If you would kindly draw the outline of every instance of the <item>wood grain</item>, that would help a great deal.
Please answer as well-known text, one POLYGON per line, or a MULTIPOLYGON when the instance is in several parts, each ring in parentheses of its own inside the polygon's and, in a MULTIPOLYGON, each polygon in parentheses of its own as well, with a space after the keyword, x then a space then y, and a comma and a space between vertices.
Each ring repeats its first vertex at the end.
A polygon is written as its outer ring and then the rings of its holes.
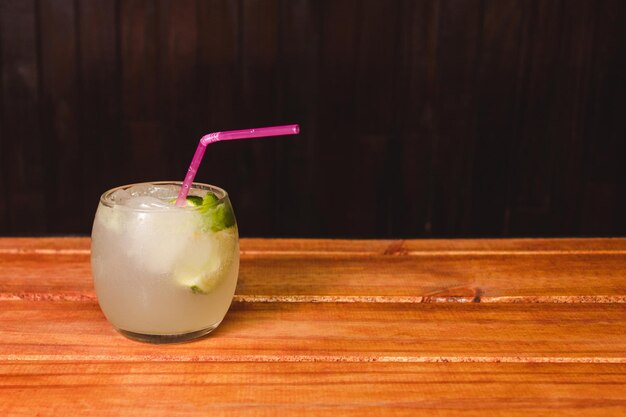
POLYGON ((241 273, 235 299, 224 322, 208 337, 191 343, 159 346, 134 342, 118 334, 103 317, 92 289, 89 238, 0 238, 0 414, 12 416, 57 415, 68 410, 100 416, 125 415, 207 415, 268 415, 285 414, 358 416, 386 414, 409 416, 426 412, 444 416, 617 415, 626 414, 626 239, 402 240, 241 239, 241 273))
MULTIPOLYGON (((81 122, 81 157, 84 186, 84 207, 86 211, 95 210, 100 196, 104 191, 123 184, 126 179, 121 175, 127 165, 126 154, 120 150, 125 149, 121 118, 122 112, 121 90, 119 87, 122 77, 118 52, 119 37, 118 28, 118 4, 111 2, 95 2, 88 0, 78 0, 77 5, 79 65, 81 122)), ((91 219, 83 215, 83 230, 89 230, 91 219)))
MULTIPOLYGON (((251 127, 272 125, 277 119, 277 90, 278 82, 277 73, 279 46, 279 0, 251 0, 239 3, 239 43, 238 56, 240 69, 236 87, 240 94, 237 109, 242 111, 237 120, 241 126, 251 127)), ((237 147, 231 147, 230 152, 239 152, 239 162, 227 169, 237 173, 239 181, 252 185, 245 190, 234 190, 233 202, 235 210, 242 209, 250 215, 238 219, 240 227, 247 227, 252 235, 262 236, 271 234, 273 230, 275 198, 276 187, 279 180, 276 176, 276 141, 251 141, 238 142, 237 147)))
POLYGON ((557 77, 560 69, 558 54, 560 46, 562 4, 555 1, 525 2, 521 44, 525 70, 520 77, 523 99, 519 110, 523 118, 518 134, 519 138, 513 146, 512 164, 515 168, 512 173, 512 181, 509 188, 511 209, 509 226, 511 234, 520 234, 531 235, 555 226, 549 224, 548 217, 551 206, 552 185, 544 180, 548 177, 553 176, 554 164, 550 164, 555 151, 549 142, 555 128, 551 125, 554 103, 559 98, 553 80, 557 77))
POLYGON ((47 212, 44 205, 45 197, 47 169, 39 111, 41 88, 39 77, 41 66, 37 34, 36 3, 32 1, 9 0, 0 3, 0 135, 0 190, 3 196, 0 203, 0 233, 5 234, 15 232, 20 229, 25 233, 40 233, 47 230, 47 212))
POLYGON ((165 128, 165 120, 166 109, 161 107, 163 93, 160 83, 161 69, 160 54, 164 48, 159 48, 160 7, 156 2, 152 1, 119 2, 119 46, 121 77, 122 123, 124 144, 120 151, 120 158, 126 173, 126 183, 155 180, 169 174, 160 168, 168 166, 170 153, 165 128))
MULTIPOLYGON (((556 120, 569 119, 567 126, 569 133, 568 137, 554 142, 551 155, 554 162, 551 201, 550 225, 558 230, 577 229, 575 225, 582 214, 584 192, 583 187, 587 164, 588 146, 593 140, 588 124, 589 120, 585 115, 592 89, 590 82, 591 78, 592 57, 594 53, 594 36, 596 25, 601 23, 596 20, 597 5, 583 1, 577 1, 569 5, 561 4, 560 14, 569 16, 560 27, 560 42, 557 55, 561 69, 577 68, 576 73, 568 73, 555 79, 555 98, 552 109, 556 120)), ((557 122, 551 128, 557 130, 562 126, 557 122)))
POLYGON ((479 62, 482 10, 480 1, 474 0, 451 1, 444 0, 437 3, 438 10, 435 15, 437 30, 435 69, 435 85, 436 93, 433 110, 435 127, 432 149, 428 214, 423 228, 429 235, 450 236, 454 231, 458 237, 469 232, 470 212, 472 191, 473 163, 477 138, 476 115, 478 96, 477 70, 479 62), (463 141, 459 141, 458 137, 463 137, 463 141))
POLYGON ((357 1, 353 0, 209 0, 3 0, 0 5, 0 234, 88 233, 99 192, 139 180, 182 179, 200 135, 205 132, 293 122, 303 125, 300 137, 215 145, 207 153, 197 179, 223 186, 230 192, 245 236, 394 237, 626 235, 626 184, 623 112, 626 20, 623 0, 422 0, 357 1))
POLYGON ((626 304, 475 304, 444 303, 436 304, 402 303, 286 303, 276 302, 254 303, 238 302, 233 304, 225 320, 212 336, 194 343, 164 346, 147 345, 128 340, 114 331, 102 314, 95 300, 77 301, 0 301, 0 360, 67 360, 134 361, 157 360, 167 361, 342 362, 528 362, 626 363, 626 304))
MULTIPOLYGON (((316 181, 322 192, 317 191, 319 214, 319 234, 324 235, 330 230, 338 230, 341 236, 357 237, 363 223, 372 229, 378 228, 380 216, 377 195, 381 191, 377 182, 384 169, 384 150, 386 138, 379 134, 377 138, 372 130, 358 123, 356 95, 361 94, 359 90, 366 81, 368 70, 359 68, 359 57, 363 55, 359 41, 364 34, 363 19, 368 3, 351 0, 325 1, 321 9, 319 71, 319 100, 326 105, 319 107, 317 160, 319 176, 316 181), (364 205, 369 210, 361 210, 364 205), (341 201, 341 208, 336 204, 341 201)), ((363 93, 377 94, 377 89, 368 88, 363 93)))
POLYGON ((267 416, 286 413, 317 416, 344 415, 348 416, 385 415, 411 416, 421 412, 447 416, 467 416, 504 415, 511 416, 542 415, 561 416, 574 414, 583 416, 618 415, 626 411, 623 387, 626 382, 626 365, 550 364, 491 364, 297 363, 204 363, 123 362, 107 363, 28 362, 24 363, 0 362, 0 413, 13 416, 52 415, 70 408, 74 413, 106 416, 115 414, 151 416, 170 415, 214 415, 218 416, 241 415, 267 416))
POLYGON ((318 123, 319 105, 319 70, 320 42, 319 29, 321 22, 321 13, 324 3, 305 0, 296 0, 287 2, 279 2, 279 58, 277 66, 277 97, 278 117, 282 120, 288 121, 298 120, 302 128, 298 137, 285 138, 276 142, 275 172, 280 181, 276 183, 274 217, 274 232, 282 236, 317 236, 319 232, 319 214, 323 191, 315 186, 321 174, 320 165, 307 162, 319 159, 318 123), (299 235, 293 232, 297 229, 303 230, 299 235), (299 210, 292 209, 299 206, 299 210))
MULTIPOLYGON (((45 155, 44 164, 48 168, 45 206, 49 207, 49 216, 54 220, 49 223, 48 230, 53 233, 78 233, 90 225, 84 218, 82 205, 78 202, 84 202, 84 190, 92 184, 83 184, 82 167, 82 145, 88 146, 86 141, 82 140, 80 133, 80 84, 76 82, 78 75, 78 36, 76 24, 76 2, 72 0, 51 1, 44 0, 39 3, 39 20, 41 32, 48 34, 40 38, 42 102, 41 112, 42 118, 42 127, 47 139, 43 141, 45 155), (67 198, 71 194, 73 198, 67 198)), ((92 202, 92 209, 97 206, 92 202)))
POLYGON ((589 151, 586 155, 588 178, 585 191, 582 215, 585 220, 581 226, 585 234, 609 234, 605 224, 612 221, 615 225, 615 233, 626 234, 626 221, 620 215, 626 206, 626 169, 624 164, 612 164, 626 153, 626 144, 612 127, 620 124, 620 98, 626 94, 626 86, 622 84, 611 86, 611 80, 617 76, 616 70, 605 68, 606 63, 614 63, 624 59, 624 53, 616 51, 624 51, 624 44, 615 35, 622 27, 620 16, 626 15, 626 4, 615 0, 609 0, 597 6, 595 18, 596 22, 593 42, 603 46, 594 49, 593 63, 590 72, 591 97, 594 102, 606 101, 614 104, 604 111, 594 112, 587 117, 587 131, 598 132, 593 134, 593 140, 588 146, 589 151), (614 176, 619 179, 614 183, 609 179, 614 176))
MULTIPOLYGON (((540 254, 550 255, 557 254, 626 254, 626 238, 614 238, 510 239, 442 239, 408 240, 357 240, 335 239, 277 239, 241 238, 242 254, 288 255, 297 254, 309 255, 314 254, 331 256, 344 255, 354 256, 363 255, 466 255, 470 254, 479 255, 504 254, 522 256, 540 254)), ((14 238, 0 237, 0 253, 48 253, 56 255, 82 253, 89 253, 90 239, 83 237, 58 237, 14 238)))
POLYGON ((518 141, 519 107, 521 89, 519 88, 520 72, 525 68, 521 46, 521 26, 526 2, 518 0, 486 0, 482 5, 480 42, 477 55, 477 101, 476 124, 477 136, 472 163, 471 231, 473 235, 484 236, 507 236, 509 228, 509 190, 513 171, 509 169, 513 155, 512 148, 518 141))
POLYGON ((197 0, 159 0, 158 26, 159 30, 157 44, 163 46, 159 52, 159 80, 162 99, 158 105, 166 111, 160 117, 164 120, 165 144, 169 157, 167 163, 169 167, 181 167, 178 169, 170 169, 160 174, 170 178, 184 177, 185 168, 191 159, 191 155, 200 138, 204 133, 198 126, 201 119, 202 107, 197 105, 202 94, 198 89, 198 37, 197 0))
POLYGON ((399 62, 397 70, 395 122, 399 131, 398 146, 395 150, 391 148, 388 169, 401 179, 388 185, 392 191, 388 204, 395 207, 388 207, 388 213, 395 213, 386 220, 396 236, 403 236, 418 233, 428 237, 432 231, 434 176, 435 151, 437 121, 436 102, 438 90, 436 57, 438 45, 439 15, 440 2, 406 2, 401 5, 400 16, 401 35, 399 41, 399 62), (398 201, 404 201, 400 206, 394 203, 398 201))
MULTIPOLYGON (((269 301, 299 302, 316 301, 407 302, 556 302, 563 303, 626 302, 626 239, 513 240, 382 241, 275 240, 242 239, 241 269, 236 294, 240 301, 269 301)), ((91 277, 88 238, 14 239, 0 239, 0 298, 7 300, 18 299, 82 300, 95 298, 91 277)))

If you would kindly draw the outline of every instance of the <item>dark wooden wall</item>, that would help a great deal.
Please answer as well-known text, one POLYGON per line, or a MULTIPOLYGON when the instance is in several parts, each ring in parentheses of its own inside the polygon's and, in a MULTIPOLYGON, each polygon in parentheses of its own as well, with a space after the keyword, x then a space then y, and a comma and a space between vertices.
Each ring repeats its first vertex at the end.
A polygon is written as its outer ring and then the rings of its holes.
POLYGON ((626 231, 626 130, 625 126, 626 0, 238 0, 0 0, 0 235, 88 234, 99 194, 112 186, 145 180, 182 179, 199 138, 205 132, 299 122, 303 133, 296 137, 216 144, 209 148, 197 180, 222 185, 232 196, 243 236, 378 237, 625 235, 626 231))

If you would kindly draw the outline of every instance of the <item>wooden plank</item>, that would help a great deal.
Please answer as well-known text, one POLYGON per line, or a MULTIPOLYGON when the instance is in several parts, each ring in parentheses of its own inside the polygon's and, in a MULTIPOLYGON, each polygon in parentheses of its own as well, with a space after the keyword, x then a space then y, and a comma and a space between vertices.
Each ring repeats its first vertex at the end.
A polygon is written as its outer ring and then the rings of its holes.
MULTIPOLYGON (((433 241, 433 247, 426 246, 426 241, 399 242, 361 241, 257 240, 243 239, 242 244, 242 258, 237 294, 241 299, 262 301, 276 297, 284 301, 329 301, 345 299, 367 301, 458 302, 622 302, 626 299, 624 239, 484 241, 433 241)), ((4 299, 91 299, 95 297, 91 280, 89 240, 84 238, 44 239, 6 239, 0 239, 0 290, 4 299)))
POLYGON ((553 256, 516 257, 512 256, 414 257, 398 257, 336 258, 309 256, 305 257, 242 257, 237 295, 330 295, 379 296, 444 297, 461 297, 461 301, 494 301, 499 297, 513 297, 518 301, 530 302, 544 300, 577 302, 584 301, 586 296, 607 296, 607 300, 626 300, 625 257, 621 255, 561 255, 556 262, 553 256))
POLYGON ((626 363, 626 304, 461 304, 453 303, 433 304, 369 303, 234 303, 225 320, 211 336, 195 343, 161 346, 133 342, 116 333, 105 319, 95 301, 0 301, 0 360, 133 361, 242 361, 265 362, 273 361, 300 362, 517 362, 626 363))
POLYGON ((84 207, 82 219, 84 233, 91 231, 91 224, 100 196, 104 191, 123 184, 128 180, 124 174, 128 169, 128 161, 125 152, 120 151, 125 147, 121 121, 122 114, 121 105, 121 70, 119 58, 118 8, 115 2, 79 0, 77 6, 79 49, 79 78, 81 89, 81 109, 80 130, 82 146, 82 169, 84 180, 84 207))
POLYGON ((174 408, 182 414, 269 415, 284 411, 317 415, 361 415, 376 414, 382 409, 398 415, 414 415, 424 410, 442 415, 615 415, 626 409, 626 303, 626 297, 605 299, 588 295, 600 289, 624 294, 625 239, 544 239, 444 241, 375 241, 282 240, 242 239, 242 270, 237 299, 222 325, 211 336, 193 343, 161 346, 136 343, 117 334, 103 317, 90 288, 88 239, 8 239, 0 241, 0 414, 19 415, 54 414, 70 408, 96 415, 127 414, 160 415, 174 408), (534 300, 532 294, 578 291, 578 304, 509 304, 492 295, 503 289, 506 294, 519 293, 519 300, 534 300), (377 294, 389 287, 421 291, 425 296, 365 296, 360 289, 377 294), (439 294, 425 294, 430 284, 439 285, 439 294), (454 279, 467 280, 461 287, 453 287, 454 279), (265 288, 277 295, 264 296, 265 288), (449 303, 473 300, 482 303, 449 303))
POLYGON ((585 130, 588 134, 584 165, 586 169, 586 183, 584 192, 581 225, 581 231, 588 235, 626 235, 626 222, 621 215, 626 207, 626 168, 622 157, 626 154, 626 144, 622 119, 625 108, 620 97, 626 96, 626 84, 621 81, 623 70, 626 66, 626 55, 623 43, 620 39, 626 39, 626 27, 623 23, 626 16, 626 3, 616 0, 603 1, 597 5, 596 24, 593 36, 592 65, 590 72, 590 105, 586 110, 587 126, 585 130))
POLYGON ((575 414, 585 416, 617 415, 626 412, 626 400, 623 387, 626 382, 626 365, 586 364, 478 364, 314 363, 213 363, 197 362, 165 363, 161 362, 81 363, 54 362, 30 363, 0 362, 0 411, 4 415, 24 416, 53 414, 70 409, 77 413, 101 416, 116 414, 149 416, 170 414, 175 409, 177 415, 275 415, 279 413, 302 414, 315 416, 346 415, 363 416, 384 414, 410 416, 420 412, 467 416, 502 415, 512 416, 539 415, 563 416, 575 414))
POLYGON ((355 12, 357 21, 357 38, 355 43, 354 96, 354 108, 355 122, 351 128, 354 132, 354 140, 338 152, 344 163, 352 158, 351 168, 342 167, 351 179, 350 186, 338 188, 343 195, 337 197, 334 204, 324 204, 327 216, 336 217, 338 212, 346 213, 350 236, 393 236, 391 220, 396 210, 399 189, 397 185, 400 141, 395 114, 399 106, 395 89, 398 82, 395 72, 398 66, 400 30, 400 8, 398 2, 381 2, 374 0, 358 1, 355 12), (338 209, 338 201, 343 201, 343 209, 338 209))
MULTIPOLYGON (((47 153, 50 128, 72 137, 67 151, 71 156, 77 147, 72 118, 79 118, 80 171, 98 163, 82 178, 87 183, 96 172, 112 184, 121 183, 111 178, 152 179, 179 172, 178 161, 188 162, 198 137, 193 132, 242 127, 245 121, 306 116, 307 142, 292 162, 282 142, 271 143, 271 168, 264 167, 246 144, 219 145, 211 150, 202 177, 232 189, 242 206, 241 222, 270 222, 264 233, 310 235, 357 235, 360 221, 378 233, 378 222, 395 224, 393 236, 469 235, 470 211, 487 219, 487 212, 471 205, 472 193, 488 193, 471 186, 475 166, 487 171, 478 174, 487 182, 498 182, 501 160, 481 151, 485 164, 475 164, 476 104, 483 103, 478 126, 488 144, 497 141, 508 122, 517 50, 523 50, 521 98, 514 125, 521 116, 519 144, 513 163, 502 168, 519 173, 512 183, 511 234, 624 234, 624 164, 620 164, 624 141, 621 71, 624 6, 620 0, 596 2, 447 0, 424 2, 394 1, 383 7, 375 2, 298 0, 294 2, 194 1, 20 1, 4 0, 2 4, 2 168, 4 217, 6 233, 47 233, 46 180, 53 181, 57 165, 67 177, 71 160, 56 163, 53 152, 47 153), (373 202, 387 207, 379 214, 373 204, 358 205, 363 176, 394 167, 389 191, 393 198, 373 202), (256 215, 251 190, 238 187, 256 171, 276 180, 265 194, 279 208, 260 220, 243 214, 256 215), (187 107, 200 109, 206 122, 173 128, 186 140, 177 146, 167 139, 171 113, 184 122, 187 107), (199 98, 185 76, 197 60, 203 94, 199 98), (110 163, 98 160, 95 139, 107 141, 110 163), (389 109, 388 85, 396 84, 397 110, 389 109), (328 201, 341 201, 346 188, 351 200, 338 211, 328 201), (413 125, 396 136, 402 125, 387 122, 392 115, 413 125), (270 97, 262 105, 241 93, 251 85, 250 97, 270 97), (173 114, 168 90, 178 93, 173 114), (290 229, 278 229, 286 212, 290 229), (519 26, 522 30, 519 46, 514 40, 519 26), (389 148, 381 142, 399 137, 389 148), (363 125, 367 131, 354 133, 354 127, 363 125), (120 95, 125 103, 123 116, 120 110, 120 95), (127 124, 120 135, 122 116, 127 124), (298 225, 299 210, 306 214, 298 225), (320 206, 311 208, 306 198, 320 206), (197 30, 200 43, 192 41, 197 30), (392 164, 401 157, 403 166, 392 164)), ((82 233, 87 231, 86 209, 76 213, 82 233)), ((95 188, 86 188, 85 205, 94 200, 95 188)), ((254 224, 245 234, 261 234, 254 224)), ((371 203, 377 191, 363 197, 371 203)), ((500 147, 492 147, 498 155, 506 154, 500 147)), ((256 186, 254 194, 267 190, 256 186)))
POLYGON ((391 232, 390 212, 397 209, 389 204, 399 192, 395 178, 391 178, 396 168, 395 158, 399 138, 394 115, 396 108, 396 71, 399 52, 399 3, 344 1, 323 2, 321 9, 319 89, 320 100, 326 104, 319 109, 319 170, 318 189, 322 190, 320 208, 319 234, 331 233, 336 236, 348 237, 383 236, 391 232))
POLYGON ((66 251, 76 252, 77 251, 81 252, 88 251, 90 247, 90 239, 83 237, 75 237, 21 238, 12 238, 0 237, 0 253, 26 253, 42 251, 56 254, 60 254, 66 251))
POLYGON ((249 116, 248 122, 253 123, 270 122, 275 116, 277 99, 275 71, 277 66, 278 52, 278 24, 279 14, 278 1, 274 0, 263 1, 259 0, 251 0, 241 4, 241 20, 239 24, 241 46, 240 55, 242 70, 241 78, 243 99, 241 104, 242 108, 249 116))
MULTIPOLYGON (((358 3, 353 0, 325 1, 321 7, 320 48, 320 97, 326 104, 320 111, 320 125, 322 129, 331 127, 344 133, 348 127, 355 128, 352 124, 355 120, 354 109, 354 75, 356 64, 356 59, 358 28, 358 18, 357 14, 358 3)), ((324 130, 319 140, 331 143, 339 141, 333 140, 340 134, 331 130, 324 130)))
MULTIPOLYGON (((368 161, 373 166, 381 166, 380 155, 374 155, 359 142, 357 131, 358 122, 355 112, 355 96, 356 92, 355 75, 357 69, 359 22, 359 2, 352 0, 326 1, 321 4, 319 67, 319 100, 325 104, 319 108, 317 161, 319 176, 316 187, 322 190, 319 210, 319 236, 331 233, 335 236, 354 237, 359 228, 355 225, 366 216, 370 219, 370 210, 357 211, 355 208, 360 201, 351 188, 356 183, 355 179, 361 180, 362 161, 368 161), (337 208, 340 201, 341 209, 337 208)), ((371 202, 371 195, 359 196, 365 197, 371 202)))
POLYGON ((319 101, 319 89, 320 31, 322 2, 307 0, 295 0, 287 2, 280 2, 279 35, 279 57, 277 71, 277 83, 281 86, 277 89, 278 113, 279 119, 287 123, 298 123, 301 127, 300 133, 297 137, 279 138, 275 141, 276 149, 275 171, 279 179, 276 183, 273 236, 317 236, 319 232, 319 214, 324 192, 316 186, 320 173, 320 166, 312 161, 318 161, 319 145, 317 138, 323 134, 318 127, 319 101))
POLYGON ((92 185, 83 183, 82 166, 82 148, 80 130, 81 109, 80 104, 80 86, 76 81, 78 77, 78 38, 76 21, 76 3, 72 0, 41 0, 39 15, 40 31, 46 35, 40 37, 41 47, 41 68, 42 104, 41 111, 45 136, 44 147, 46 154, 45 163, 49 170, 48 174, 45 201, 49 216, 49 231, 56 233, 86 233, 92 221, 85 219, 82 203, 84 188, 92 185))
MULTIPOLYGON (((623 253, 611 254, 572 254, 524 256, 506 255, 450 255, 391 256, 367 254, 363 256, 305 254, 247 254, 243 252, 236 295, 243 297, 282 297, 287 301, 309 296, 331 301, 345 296, 358 298, 381 297, 401 302, 403 296, 415 302, 459 301, 508 302, 626 302, 626 261, 623 253)), ((61 254, 54 252, 0 253, 0 291, 4 298, 94 298, 89 253, 69 251, 61 254)))
MULTIPOLYGON (((198 54, 197 58, 198 70, 198 99, 201 112, 199 125, 204 133, 243 128, 248 125, 242 106, 242 76, 241 55, 242 41, 241 24, 242 14, 240 8, 243 2, 235 2, 228 0, 218 0, 209 2, 201 1, 197 3, 198 54)), ((252 202, 246 201, 247 189, 243 184, 249 184, 249 180, 243 180, 242 176, 247 175, 247 166, 250 162, 249 151, 250 144, 237 141, 221 144, 214 144, 208 148, 196 177, 196 181, 219 185, 228 192, 241 228, 245 223, 245 213, 251 210, 252 202), (243 203, 251 205, 247 208, 242 207, 243 203)), ((193 138, 188 144, 187 165, 191 159, 199 138, 193 138)), ((272 198, 268 195, 263 201, 272 198)))
MULTIPOLYGON (((199 69, 198 86, 204 105, 201 126, 205 126, 208 132, 232 129, 236 128, 237 113, 241 111, 238 106, 240 84, 238 79, 239 71, 238 63, 239 49, 239 12, 238 3, 227 0, 218 0, 210 2, 199 1, 197 5, 198 23, 198 65, 199 69)), ((207 152, 205 161, 210 161, 211 167, 219 163, 220 158, 211 158, 212 153, 207 152)), ((225 186, 229 184, 222 181, 216 181, 225 186)), ((224 175, 224 181, 229 176, 224 175)), ((229 154, 225 153, 224 158, 229 154)))
POLYGON ((403 2, 400 7, 402 33, 400 40, 399 65, 396 86, 396 96, 399 104, 396 110, 397 125, 401 136, 394 155, 398 171, 395 175, 394 183, 400 188, 398 197, 390 200, 388 204, 393 205, 394 216, 388 220, 391 224, 394 236, 428 236, 432 234, 433 200, 433 156, 438 115, 436 107, 437 83, 438 12, 439 2, 403 2))
MULTIPOLYGON (((214 2, 199 2, 199 47, 200 87, 203 91, 201 100, 206 117, 205 132, 278 124, 276 109, 279 85, 276 74, 279 38, 278 26, 279 10, 277 1, 263 2, 259 1, 229 2, 218 1, 214 2)), ((275 156, 276 144, 271 141, 233 142, 212 147, 207 152, 198 179, 222 186, 229 192, 238 217, 241 233, 251 235, 267 235, 273 227, 274 217, 275 191, 277 186, 275 156)))
POLYGON ((0 254, 0 297, 9 297, 9 293, 19 298, 21 294, 39 294, 31 297, 51 297, 76 298, 80 299, 86 297, 93 299, 95 297, 92 280, 89 254, 83 254, 59 256, 52 254, 17 256, 0 254))
POLYGON ((518 0, 487 0, 482 5, 482 27, 480 47, 477 53, 478 64, 477 75, 476 127, 477 135, 472 163, 473 167, 471 210, 471 227, 473 236, 507 236, 509 228, 509 189, 514 171, 511 162, 514 146, 518 140, 519 122, 520 78, 524 63, 521 45, 521 25, 524 14, 525 2, 518 0))
POLYGON ((476 118, 477 86, 476 82, 482 23, 482 15, 481 2, 477 0, 443 0, 438 3, 437 21, 436 84, 435 114, 436 120, 435 140, 433 144, 431 180, 433 184, 431 211, 428 227, 434 236, 467 236, 470 232, 470 222, 474 150, 476 138, 476 118))
POLYGON ((198 124, 203 107, 199 104, 200 93, 197 88, 198 73, 197 62, 198 45, 197 6, 196 0, 158 0, 158 44, 160 48, 158 55, 160 72, 159 77, 161 96, 160 108, 164 109, 162 119, 164 124, 166 147, 169 157, 168 164, 159 171, 164 179, 184 178, 194 150, 204 131, 198 124))
POLYGON ((124 142, 125 146, 119 150, 121 155, 126 155, 127 160, 125 176, 127 183, 146 181, 162 180, 169 161, 168 143, 163 118, 165 111, 161 106, 162 93, 159 75, 161 70, 158 26, 159 20, 159 9, 154 1, 144 0, 120 2, 120 55, 122 74, 122 115, 124 142))
POLYGON ((43 138, 40 134, 40 124, 39 111, 41 88, 39 80, 39 57, 37 31, 35 15, 36 5, 35 1, 8 0, 0 2, 0 145, 0 191, 2 195, 0 203, 0 234, 32 234, 47 232, 47 202, 45 195, 47 170, 43 138))
MULTIPOLYGON (((237 122, 241 128, 275 125, 277 118, 277 101, 279 84, 277 78, 279 34, 278 30, 279 8, 277 0, 251 0, 240 3, 239 42, 240 93, 237 122)), ((235 212, 240 214, 238 218, 242 235, 253 236, 266 236, 272 234, 274 223, 273 213, 276 199, 275 195, 279 179, 276 175, 276 139, 269 139, 226 144, 228 151, 238 155, 235 165, 230 167, 244 187, 233 190, 235 212)))
POLYGON ((522 96, 520 112, 523 119, 519 129, 519 140, 516 145, 512 163, 513 176, 509 192, 511 206, 509 231, 512 236, 535 235, 551 229, 549 215, 553 184, 546 180, 553 177, 553 143, 558 134, 552 122, 554 103, 559 100, 555 87, 555 80, 559 78, 562 68, 559 61, 560 35, 563 21, 562 16, 561 3, 554 1, 524 2, 522 45, 524 56, 524 72, 522 76, 522 96))
MULTIPOLYGON (((418 240, 357 240, 327 239, 284 239, 240 238, 242 255, 292 255, 296 254, 309 255, 347 256, 374 255, 418 256, 427 255, 453 256, 462 255, 500 255, 523 256, 538 254, 548 255, 552 254, 557 255, 566 253, 575 254, 623 254, 626 250, 626 238, 616 238, 520 239, 460 239, 448 240, 440 239, 418 240)), ((88 253, 90 245, 90 238, 78 237, 28 238, 0 238, 0 253, 33 253, 67 254, 88 253)))
POLYGON ((551 153, 553 170, 551 185, 552 192, 549 219, 550 233, 554 235, 580 233, 580 220, 582 215, 586 169, 586 157, 588 146, 597 134, 589 129, 586 113, 595 105, 592 93, 591 76, 593 59, 596 49, 594 45, 594 35, 597 25, 603 24, 596 20, 598 2, 575 1, 566 4, 561 2, 559 17, 561 24, 558 53, 559 75, 554 81, 554 92, 556 100, 552 104, 551 113, 553 117, 550 122, 555 131, 563 133, 554 136, 551 153))
MULTIPOLYGON (((357 41, 357 59, 355 75, 355 117, 363 123, 356 128, 362 133, 371 134, 392 133, 394 128, 394 114, 396 110, 395 95, 395 79, 392 72, 395 67, 399 55, 398 46, 399 35, 398 26, 400 10, 398 2, 391 2, 386 4, 372 0, 360 1, 355 11, 359 20, 359 30, 357 41)), ((389 137, 381 139, 383 143, 378 149, 385 150, 385 140, 389 137)))

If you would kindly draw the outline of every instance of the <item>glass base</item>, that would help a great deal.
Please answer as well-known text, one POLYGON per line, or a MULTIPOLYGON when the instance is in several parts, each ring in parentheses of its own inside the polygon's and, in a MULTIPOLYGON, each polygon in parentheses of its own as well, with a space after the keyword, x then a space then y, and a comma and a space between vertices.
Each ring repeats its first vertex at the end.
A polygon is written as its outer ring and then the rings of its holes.
POLYGON ((203 337, 207 335, 219 326, 218 324, 202 330, 180 334, 168 334, 164 335, 156 334, 146 334, 129 331, 117 328, 116 330, 127 338, 137 341, 155 344, 165 344, 180 343, 189 341, 203 337))

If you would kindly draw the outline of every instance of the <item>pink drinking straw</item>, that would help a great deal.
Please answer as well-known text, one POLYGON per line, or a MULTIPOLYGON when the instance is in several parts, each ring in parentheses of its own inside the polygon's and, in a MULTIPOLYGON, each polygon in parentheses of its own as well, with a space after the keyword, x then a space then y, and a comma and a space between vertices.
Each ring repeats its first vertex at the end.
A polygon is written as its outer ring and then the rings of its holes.
POLYGON ((201 138, 192 160, 176 201, 177 206, 184 206, 186 199, 206 149, 209 144, 220 141, 267 137, 270 136, 277 136, 299 134, 299 125, 293 124, 291 125, 277 126, 260 128, 229 131, 210 133, 201 138))

